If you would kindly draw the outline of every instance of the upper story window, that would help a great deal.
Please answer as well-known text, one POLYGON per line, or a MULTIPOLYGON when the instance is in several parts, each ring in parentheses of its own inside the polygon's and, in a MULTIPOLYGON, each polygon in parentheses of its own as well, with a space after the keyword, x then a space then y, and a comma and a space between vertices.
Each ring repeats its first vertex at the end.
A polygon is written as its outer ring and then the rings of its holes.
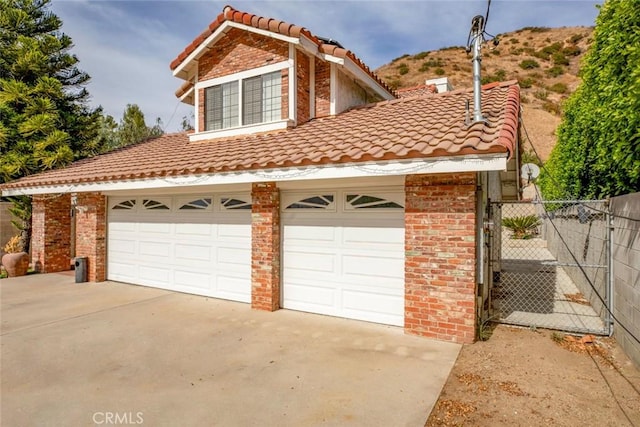
POLYGON ((281 119, 282 80, 280 71, 270 73, 205 88, 205 130, 215 130, 276 121, 281 119))

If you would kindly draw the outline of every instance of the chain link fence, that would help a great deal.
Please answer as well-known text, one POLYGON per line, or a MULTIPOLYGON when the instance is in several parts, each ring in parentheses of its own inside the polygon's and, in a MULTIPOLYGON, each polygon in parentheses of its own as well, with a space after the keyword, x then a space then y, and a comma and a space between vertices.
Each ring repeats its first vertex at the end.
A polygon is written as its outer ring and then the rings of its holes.
POLYGON ((609 303, 610 285, 609 274, 610 245, 607 207, 604 201, 538 201, 525 202, 494 203, 491 207, 495 225, 490 237, 492 282, 491 299, 492 316, 496 321, 523 326, 547 328, 580 333, 609 334, 610 320, 606 308, 609 303))

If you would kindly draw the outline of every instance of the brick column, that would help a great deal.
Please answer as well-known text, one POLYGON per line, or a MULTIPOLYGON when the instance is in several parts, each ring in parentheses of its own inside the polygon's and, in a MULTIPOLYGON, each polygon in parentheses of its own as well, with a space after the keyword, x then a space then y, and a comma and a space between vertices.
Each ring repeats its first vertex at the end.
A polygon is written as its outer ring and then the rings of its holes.
POLYGON ((476 251, 475 214, 475 205, 476 173, 456 174, 410 175, 405 178, 406 203, 405 208, 405 333, 460 343, 470 343, 475 340, 476 318, 476 292, 475 261, 476 251))
POLYGON ((32 238, 31 242, 32 260, 36 270, 45 273, 64 271, 70 270, 71 260, 71 203, 69 194, 62 194, 58 196, 48 195, 33 195, 32 206, 32 238))
POLYGON ((274 182, 268 183, 254 183, 252 187, 252 308, 261 310, 274 311, 280 308, 280 201, 279 190, 274 182))
POLYGON ((100 282, 106 280, 106 197, 99 193, 78 193, 77 197, 76 216, 76 257, 87 257, 87 279, 91 282, 100 282))

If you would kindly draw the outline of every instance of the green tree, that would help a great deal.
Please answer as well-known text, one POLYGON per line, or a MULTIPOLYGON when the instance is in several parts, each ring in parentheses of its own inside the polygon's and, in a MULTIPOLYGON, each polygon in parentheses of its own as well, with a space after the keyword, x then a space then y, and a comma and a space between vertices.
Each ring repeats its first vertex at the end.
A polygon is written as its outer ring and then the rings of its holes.
MULTIPOLYGON (((0 96, 0 183, 45 170, 64 166, 77 159, 93 155, 103 150, 96 138, 100 110, 90 109, 87 105, 88 91, 84 88, 90 77, 77 68, 78 58, 69 52, 73 46, 71 38, 61 32, 62 21, 47 9, 51 0, 0 0, 0 96)), ((17 211, 22 213, 22 239, 23 249, 28 250, 30 230, 30 200, 22 197, 13 200, 17 211)))
POLYGON ((114 148, 118 148, 138 143, 148 139, 162 135, 163 133, 161 120, 157 117, 155 125, 150 127, 146 125, 144 114, 137 104, 127 104, 124 113, 117 130, 117 144, 114 148))
POLYGON ((640 9, 636 0, 607 0, 600 8, 593 37, 593 42, 583 61, 581 72, 582 82, 578 89, 567 101, 564 107, 565 114, 558 131, 558 141, 552 152, 540 179, 542 192, 547 199, 564 198, 570 195, 579 198, 601 198, 640 191, 640 9))

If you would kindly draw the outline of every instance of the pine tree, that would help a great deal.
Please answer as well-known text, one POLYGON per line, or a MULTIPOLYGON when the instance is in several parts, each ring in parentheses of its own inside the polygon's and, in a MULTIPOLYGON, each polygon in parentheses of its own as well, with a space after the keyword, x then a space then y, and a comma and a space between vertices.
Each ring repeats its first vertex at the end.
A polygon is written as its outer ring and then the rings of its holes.
MULTIPOLYGON (((0 183, 19 178, 33 173, 64 166, 75 160, 96 154, 102 150, 96 137, 101 113, 100 109, 90 109, 87 104, 88 93, 85 86, 89 79, 88 75, 77 68, 78 58, 69 52, 73 46, 71 38, 61 32, 62 21, 47 9, 51 0, 0 0, 0 107, 0 183)), ((30 208, 28 198, 22 197, 13 199, 17 212, 21 212, 23 248, 28 251, 30 228, 30 208)))

